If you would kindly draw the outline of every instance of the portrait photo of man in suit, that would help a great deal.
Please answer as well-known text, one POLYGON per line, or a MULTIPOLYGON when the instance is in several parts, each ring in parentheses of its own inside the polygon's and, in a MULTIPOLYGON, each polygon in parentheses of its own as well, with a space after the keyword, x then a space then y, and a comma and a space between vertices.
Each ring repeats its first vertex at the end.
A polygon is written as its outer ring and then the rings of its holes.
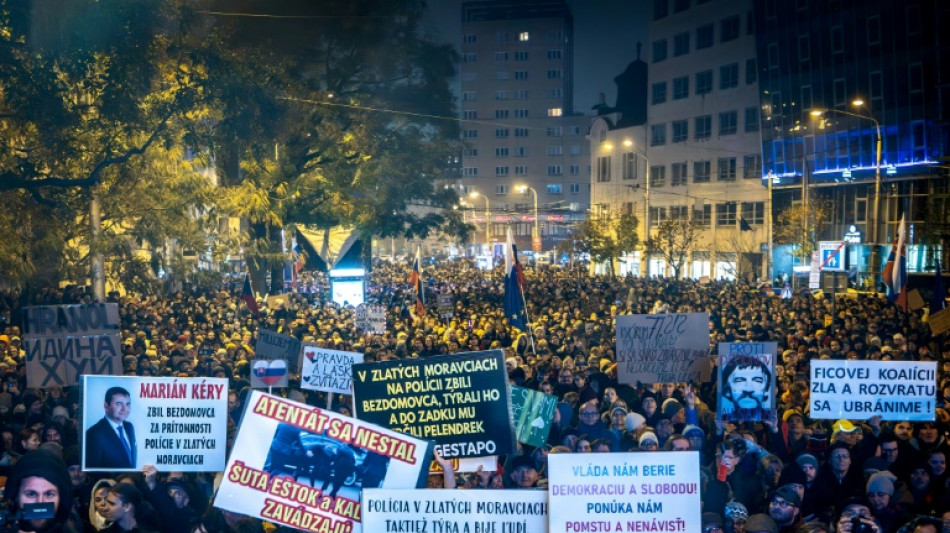
POLYGON ((121 387, 111 387, 105 392, 104 417, 88 429, 85 434, 85 469, 134 469, 136 465, 136 446, 134 426, 126 420, 130 414, 131 404, 130 392, 121 387))

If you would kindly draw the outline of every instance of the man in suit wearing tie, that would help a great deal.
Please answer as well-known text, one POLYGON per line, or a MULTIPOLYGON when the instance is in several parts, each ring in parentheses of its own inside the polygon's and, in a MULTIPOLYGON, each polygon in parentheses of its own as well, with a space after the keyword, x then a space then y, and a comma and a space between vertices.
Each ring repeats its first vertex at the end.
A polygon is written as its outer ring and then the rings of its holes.
POLYGON ((88 429, 85 434, 85 469, 134 469, 136 465, 136 445, 133 425, 126 421, 129 415, 131 406, 130 393, 122 387, 111 387, 106 391, 104 404, 105 416, 99 421, 88 429))

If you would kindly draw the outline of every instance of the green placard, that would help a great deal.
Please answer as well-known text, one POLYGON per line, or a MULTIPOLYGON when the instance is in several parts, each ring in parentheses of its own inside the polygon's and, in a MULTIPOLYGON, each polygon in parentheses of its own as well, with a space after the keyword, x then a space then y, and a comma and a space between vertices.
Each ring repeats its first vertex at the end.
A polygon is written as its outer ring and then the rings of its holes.
POLYGON ((557 402, 557 398, 534 390, 516 386, 512 386, 512 407, 516 433, 516 438, 518 442, 536 447, 544 445, 547 440, 550 431, 557 402))

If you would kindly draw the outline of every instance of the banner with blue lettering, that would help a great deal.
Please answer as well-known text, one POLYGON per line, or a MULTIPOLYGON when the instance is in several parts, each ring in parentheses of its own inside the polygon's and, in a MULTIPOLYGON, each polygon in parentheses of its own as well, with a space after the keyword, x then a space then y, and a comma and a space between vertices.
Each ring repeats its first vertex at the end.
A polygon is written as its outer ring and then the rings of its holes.
POLYGON ((534 490, 399 490, 367 489, 363 492, 363 525, 366 531, 383 532, 413 531, 442 532, 544 533, 548 531, 548 499, 546 491, 534 490))
POLYGON ((699 452, 684 452, 612 453, 578 454, 552 454, 548 456, 549 530, 558 532, 613 531, 633 532, 640 531, 670 531, 701 532, 700 469, 699 452))
POLYGON ((776 397, 775 368, 778 346, 773 341, 763 343, 720 343, 718 361, 719 374, 718 395, 718 416, 720 420, 733 422, 750 421, 776 420, 776 397))
POLYGON ((906 421, 934 421, 936 412, 937 374, 937 362, 864 361, 850 360, 813 360, 810 366, 810 417, 816 419, 841 419, 864 420, 880 415, 883 420, 906 421))
MULTIPOLYGON (((214 503, 218 508, 307 531, 359 533, 363 530, 360 498, 362 489, 413 489, 425 486, 429 463, 432 457, 432 443, 309 405, 266 394, 255 390, 249 396, 245 413, 214 503)), ((373 532, 385 530, 369 528, 373 532)))
POLYGON ((219 472, 224 469, 226 449, 228 380, 223 378, 176 378, 113 376, 83 376, 83 471, 140 471, 144 465, 153 465, 160 471, 186 471, 219 472))
POLYGON ((403 433, 436 441, 436 450, 443 459, 509 454, 515 449, 511 391, 504 362, 504 354, 500 349, 412 359, 358 364, 353 367, 356 417, 403 433))
POLYGON ((678 382, 699 382, 703 375, 709 375, 709 318, 707 313, 678 314, 621 315, 616 318, 616 334, 618 381, 624 384, 678 382))
POLYGON ((116 302, 72 305, 28 307, 24 309, 23 335, 27 380, 27 388, 63 387, 75 385, 82 374, 117 375, 123 374, 123 366, 119 335, 119 311, 116 302))

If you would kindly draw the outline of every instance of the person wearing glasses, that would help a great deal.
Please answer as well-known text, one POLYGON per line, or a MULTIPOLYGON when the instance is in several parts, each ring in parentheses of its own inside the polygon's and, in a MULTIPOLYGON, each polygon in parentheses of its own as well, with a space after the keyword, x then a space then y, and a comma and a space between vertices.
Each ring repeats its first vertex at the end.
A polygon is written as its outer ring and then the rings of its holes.
POLYGON ((789 485, 785 485, 777 489, 769 500, 768 511, 769 516, 775 521, 779 528, 779 533, 794 533, 802 523, 800 511, 801 500, 796 490, 789 485))
POLYGON ((619 451, 619 440, 616 435, 607 426, 601 418, 600 411, 595 400, 591 400, 581 405, 579 421, 576 429, 581 435, 586 435, 589 440, 604 439, 610 442, 611 451, 619 451))
POLYGON ((702 525, 701 533, 724 533, 724 525, 722 519, 718 513, 710 512, 704 512, 701 517, 702 525))

